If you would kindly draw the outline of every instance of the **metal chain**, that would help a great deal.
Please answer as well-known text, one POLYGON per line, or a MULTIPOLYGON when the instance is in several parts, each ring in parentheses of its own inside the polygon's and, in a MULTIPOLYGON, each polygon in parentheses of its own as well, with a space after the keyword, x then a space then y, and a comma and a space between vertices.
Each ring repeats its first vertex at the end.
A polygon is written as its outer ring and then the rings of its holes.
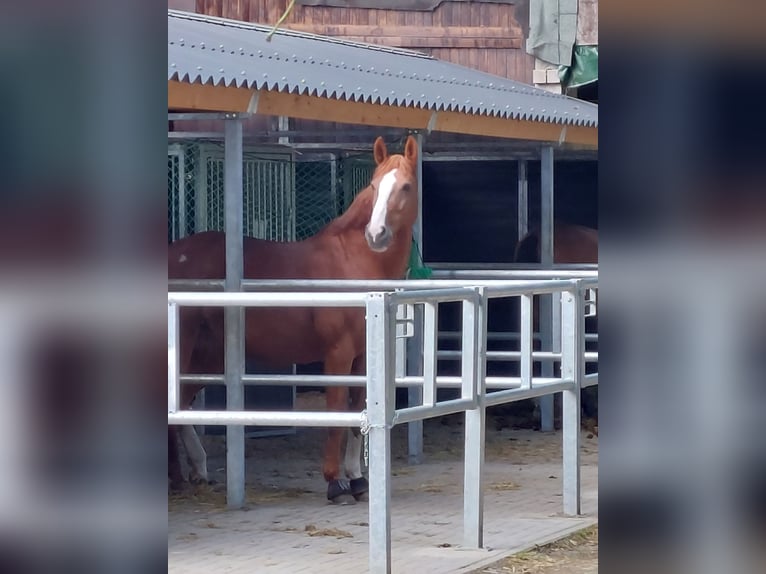
POLYGON ((362 433, 364 445, 363 450, 363 458, 365 467, 369 467, 369 434, 370 426, 368 418, 366 409, 362 411, 361 415, 360 432, 362 433))
POLYGON ((361 412, 360 431, 362 435, 367 436, 371 427, 369 421, 366 409, 361 412))

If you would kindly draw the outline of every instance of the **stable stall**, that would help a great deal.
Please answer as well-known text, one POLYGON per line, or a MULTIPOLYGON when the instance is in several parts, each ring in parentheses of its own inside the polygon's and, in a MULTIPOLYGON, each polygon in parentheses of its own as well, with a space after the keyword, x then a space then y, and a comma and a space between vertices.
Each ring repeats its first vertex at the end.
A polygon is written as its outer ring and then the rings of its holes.
MULTIPOLYGON (((223 287, 228 293, 242 290, 242 239, 246 221, 243 202, 243 124, 256 117, 298 118, 399 131, 416 135, 422 162, 424 138, 438 132, 475 136, 506 142, 509 150, 539 153, 541 176, 541 267, 552 268, 553 224, 554 154, 592 153, 598 146, 597 106, 408 51, 356 43, 289 31, 279 31, 271 36, 268 27, 168 10, 168 120, 175 122, 193 119, 223 121, 222 187, 224 199, 220 219, 226 235, 226 276, 223 287)), ((226 345, 225 365, 226 401, 229 410, 242 410, 244 405, 242 336, 244 316, 242 308, 226 307, 226 340, 240 343, 226 345)), ((227 426, 227 498, 230 508, 244 505, 244 426, 227 426)), ((519 205, 526 205, 526 170, 520 167, 518 178, 519 205)), ((542 308, 542 324, 558 329, 549 304, 542 308)), ((416 222, 414 235, 417 245, 423 246, 422 213, 416 222)), ((277 136, 282 147, 291 147, 289 130, 277 136)), ((288 222, 282 226, 286 239, 295 238, 295 228, 288 222)), ((178 229, 186 227, 179 209, 178 229)), ((419 431, 413 422, 413 437, 419 431)), ((520 221, 519 230, 527 227, 520 221)))

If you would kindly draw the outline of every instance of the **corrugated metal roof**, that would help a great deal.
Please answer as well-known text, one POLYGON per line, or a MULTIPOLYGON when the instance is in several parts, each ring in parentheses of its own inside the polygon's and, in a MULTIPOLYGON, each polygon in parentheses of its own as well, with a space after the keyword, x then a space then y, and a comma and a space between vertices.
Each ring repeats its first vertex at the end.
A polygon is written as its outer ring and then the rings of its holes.
POLYGON ((184 82, 242 87, 323 97, 333 99, 429 109, 578 126, 596 127, 598 123, 598 105, 553 93, 524 84, 443 61, 411 51, 345 41, 333 38, 284 30, 277 31, 269 43, 266 39, 271 27, 177 11, 168 10, 168 79, 184 82))

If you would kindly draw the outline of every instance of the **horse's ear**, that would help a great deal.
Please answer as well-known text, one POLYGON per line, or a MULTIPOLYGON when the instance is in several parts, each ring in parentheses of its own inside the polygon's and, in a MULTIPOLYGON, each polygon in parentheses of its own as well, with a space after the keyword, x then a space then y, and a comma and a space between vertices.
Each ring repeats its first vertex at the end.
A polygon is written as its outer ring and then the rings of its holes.
POLYGON ((404 154, 405 158, 410 162, 415 163, 417 159, 418 152, 418 148, 416 140, 413 136, 408 136, 405 147, 404 154))
POLYGON ((382 137, 378 137, 375 141, 373 150, 375 162, 379 165, 387 159, 388 155, 387 149, 384 141, 382 137))

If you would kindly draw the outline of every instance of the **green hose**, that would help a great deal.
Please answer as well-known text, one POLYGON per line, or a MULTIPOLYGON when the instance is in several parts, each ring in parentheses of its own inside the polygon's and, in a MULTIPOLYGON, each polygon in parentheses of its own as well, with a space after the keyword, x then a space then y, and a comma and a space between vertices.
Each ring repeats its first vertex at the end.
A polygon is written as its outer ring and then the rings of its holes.
POLYGON ((424 265, 422 257, 417 242, 413 239, 409 262, 406 274, 406 279, 429 279, 432 275, 432 269, 424 265))

